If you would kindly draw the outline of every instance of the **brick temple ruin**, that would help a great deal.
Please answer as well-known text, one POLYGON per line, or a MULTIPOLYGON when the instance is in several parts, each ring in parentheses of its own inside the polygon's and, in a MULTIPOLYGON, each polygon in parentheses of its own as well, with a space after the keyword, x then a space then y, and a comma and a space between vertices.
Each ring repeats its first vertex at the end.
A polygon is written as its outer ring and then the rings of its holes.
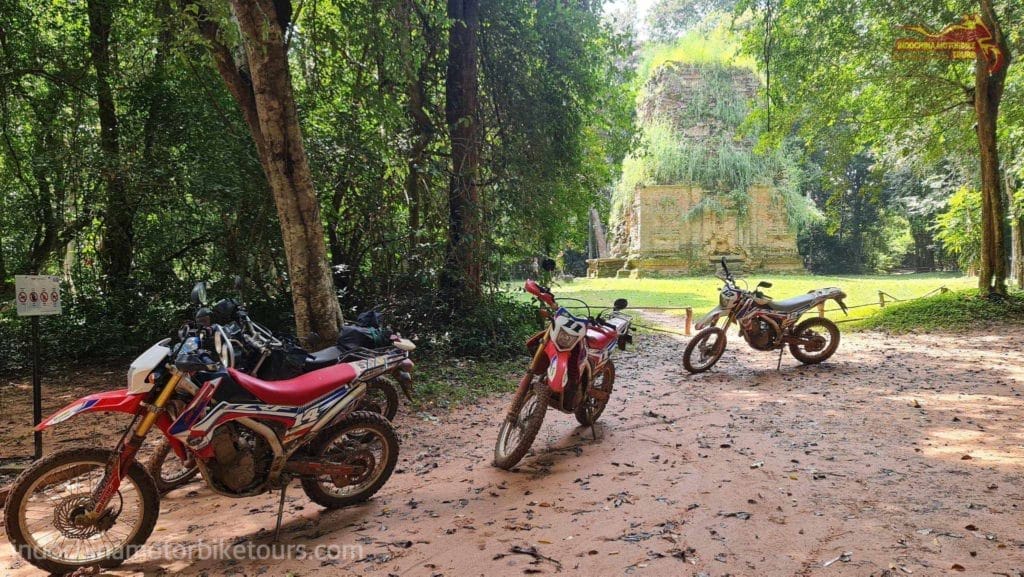
MULTIPOLYGON (((743 210, 730 203, 728 196, 716 196, 717 210, 701 210, 700 205, 707 193, 693 183, 675 182, 665 184, 637 186, 631 200, 612 223, 611 240, 607 255, 588 261, 588 276, 638 278, 652 276, 672 276, 709 273, 723 256, 746 271, 803 272, 803 260, 797 249, 795 232, 790 225, 781 194, 770 186, 756 185, 748 188, 743 210)), ((701 142, 710 135, 730 128, 717 124, 713 115, 694 121, 679 123, 680 110, 691 102, 694 92, 702 89, 701 67, 688 65, 671 64, 662 67, 648 83, 650 95, 641 103, 639 113, 641 120, 657 117, 672 119, 680 138, 701 142)), ((758 80, 751 72, 736 68, 729 71, 737 98, 751 99, 757 92, 758 80)))

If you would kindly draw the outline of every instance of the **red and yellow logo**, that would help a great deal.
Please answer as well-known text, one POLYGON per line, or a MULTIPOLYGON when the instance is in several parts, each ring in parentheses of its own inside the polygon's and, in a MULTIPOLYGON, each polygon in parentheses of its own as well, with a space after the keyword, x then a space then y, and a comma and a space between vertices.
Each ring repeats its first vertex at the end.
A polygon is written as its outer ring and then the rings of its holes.
POLYGON ((995 73, 1003 67, 1005 58, 994 37, 979 15, 965 15, 961 21, 947 26, 938 32, 933 32, 924 26, 906 25, 901 27, 917 33, 922 37, 897 39, 894 48, 895 54, 904 58, 925 58, 934 57, 952 59, 974 59, 980 55, 988 65, 989 74, 995 73))

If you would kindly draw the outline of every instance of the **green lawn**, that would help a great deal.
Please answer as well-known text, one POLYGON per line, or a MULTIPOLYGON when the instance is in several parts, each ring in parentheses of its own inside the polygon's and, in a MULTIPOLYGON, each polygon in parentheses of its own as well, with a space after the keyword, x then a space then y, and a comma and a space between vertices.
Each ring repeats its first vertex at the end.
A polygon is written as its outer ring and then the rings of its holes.
MULTIPOLYGON (((785 299, 820 287, 837 286, 847 292, 846 304, 852 306, 872 303, 876 306, 851 309, 849 319, 864 318, 878 310, 879 290, 883 291, 898 299, 910 299, 922 296, 943 286, 955 291, 976 286, 976 279, 948 273, 930 273, 891 275, 861 275, 839 276, 789 275, 765 273, 738 280, 741 287, 746 281, 752 289, 760 279, 773 282, 773 287, 765 292, 776 299, 785 299)), ((628 298, 631 308, 660 307, 693 307, 695 318, 699 318, 717 303, 717 296, 722 283, 714 277, 683 277, 667 279, 579 279, 566 283, 555 283, 551 291, 557 296, 579 298, 594 306, 609 306, 615 298, 628 298)), ((840 311, 829 312, 827 316, 839 320, 846 318, 840 311)), ((515 292, 525 299, 529 296, 522 292, 520 282, 514 285, 515 292)), ((684 311, 676 310, 669 313, 683 315, 684 311)))

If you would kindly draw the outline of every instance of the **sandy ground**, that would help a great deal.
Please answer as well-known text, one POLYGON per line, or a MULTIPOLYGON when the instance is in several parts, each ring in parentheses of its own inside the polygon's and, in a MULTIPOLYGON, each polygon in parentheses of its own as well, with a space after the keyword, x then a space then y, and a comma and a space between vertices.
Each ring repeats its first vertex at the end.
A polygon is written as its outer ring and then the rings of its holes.
MULTIPOLYGON (((968 335, 890 337, 873 333, 846 334, 832 363, 803 368, 787 354, 778 373, 775 355, 749 350, 733 337, 721 363, 706 375, 689 376, 679 363, 685 338, 653 333, 638 338, 638 350, 617 355, 618 378, 609 406, 597 427, 596 441, 569 416, 551 410, 532 452, 513 473, 490 467, 494 436, 509 399, 492 398, 448 414, 410 414, 406 407, 396 421, 403 442, 398 471, 376 497, 366 505, 329 513, 308 501, 294 482, 288 494, 283 535, 276 553, 289 549, 292 559, 223 558, 269 551, 277 495, 235 500, 217 497, 198 482, 167 495, 149 547, 113 574, 322 576, 349 575, 493 576, 526 574, 740 576, 1024 575, 1024 397, 1024 329, 1015 327, 968 335), (207 559, 205 546, 221 547, 218 559, 207 559)), ((40 574, 0 545, 0 572, 15 577, 40 574)))

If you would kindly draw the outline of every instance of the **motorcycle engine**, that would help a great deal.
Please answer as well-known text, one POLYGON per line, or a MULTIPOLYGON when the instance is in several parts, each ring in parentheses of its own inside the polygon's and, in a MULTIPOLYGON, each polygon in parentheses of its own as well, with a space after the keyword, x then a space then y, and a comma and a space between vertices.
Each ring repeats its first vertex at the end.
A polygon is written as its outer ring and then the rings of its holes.
POLYGON ((776 349, 782 338, 782 334, 778 324, 767 318, 762 316, 757 316, 744 325, 744 336, 750 346, 755 349, 764 351, 776 349))
POLYGON ((215 456, 207 465, 217 484, 227 493, 245 494, 261 486, 267 479, 273 455, 272 451, 263 437, 242 425, 232 422, 217 429, 211 441, 215 456))

